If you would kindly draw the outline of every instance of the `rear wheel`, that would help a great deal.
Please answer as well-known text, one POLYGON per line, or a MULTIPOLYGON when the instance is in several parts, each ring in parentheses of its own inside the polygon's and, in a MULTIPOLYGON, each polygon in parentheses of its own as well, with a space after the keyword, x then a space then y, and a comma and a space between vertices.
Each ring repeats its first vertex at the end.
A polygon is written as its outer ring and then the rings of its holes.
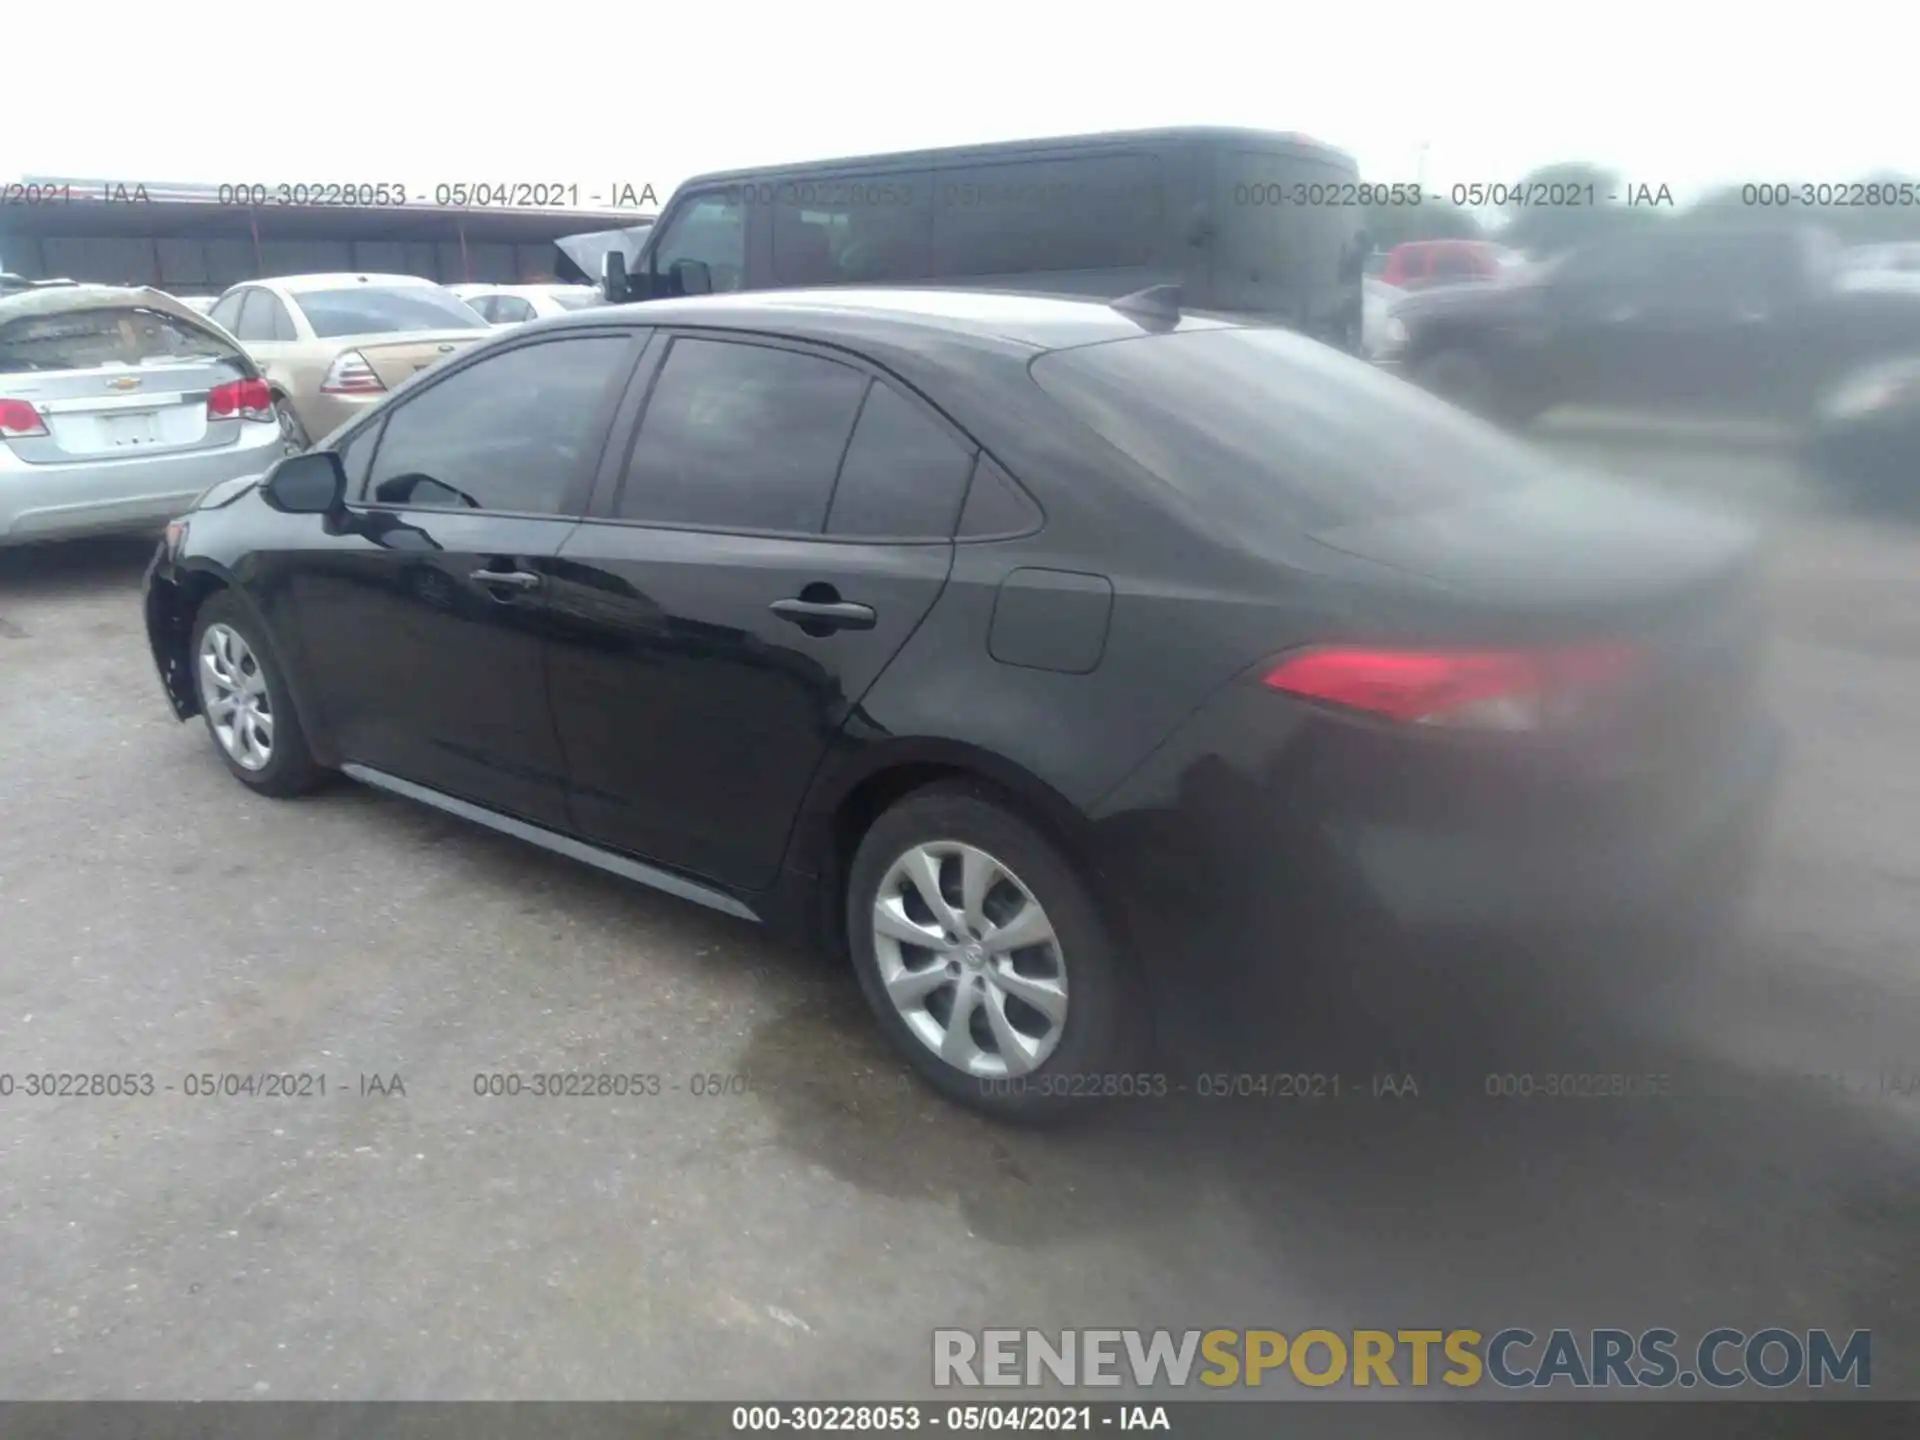
POLYGON ((1152 1091, 1151 1078, 1126 1071, 1139 1052, 1135 1031, 1138 1009, 1116 947, 1089 891, 1054 844, 996 799, 963 786, 943 785, 912 794, 883 814, 864 837, 850 869, 847 897, 848 936, 861 988, 882 1029, 915 1069, 946 1097, 1002 1119, 1036 1120, 1055 1117, 1095 1100, 1152 1091))
POLYGON ((275 395, 274 410, 281 432, 283 443, 288 454, 302 453, 310 448, 312 441, 286 396, 275 395))
POLYGON ((210 596, 196 617, 191 642, 196 689, 206 726, 225 765, 238 780, 260 793, 283 798, 304 793, 323 781, 325 773, 313 759, 283 678, 264 641, 264 626, 226 591, 210 596))

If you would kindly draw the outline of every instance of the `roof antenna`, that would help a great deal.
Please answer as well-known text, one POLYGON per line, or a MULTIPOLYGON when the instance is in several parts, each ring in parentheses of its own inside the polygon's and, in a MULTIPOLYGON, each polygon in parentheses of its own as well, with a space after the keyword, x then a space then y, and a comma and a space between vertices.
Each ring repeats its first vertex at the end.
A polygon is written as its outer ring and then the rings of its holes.
POLYGON ((1133 317, 1147 320, 1177 323, 1181 317, 1182 288, 1179 283, 1152 286, 1124 296, 1109 302, 1110 308, 1133 317))

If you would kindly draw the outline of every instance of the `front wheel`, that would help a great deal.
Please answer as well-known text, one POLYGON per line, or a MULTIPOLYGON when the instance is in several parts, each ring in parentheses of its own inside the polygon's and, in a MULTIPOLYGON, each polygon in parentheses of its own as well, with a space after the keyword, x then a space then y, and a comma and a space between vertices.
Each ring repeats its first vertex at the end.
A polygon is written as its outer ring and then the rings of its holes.
POLYGON ((1134 1032, 1139 1012, 1112 935, 1070 863, 1050 841, 997 800, 963 785, 917 791, 883 814, 864 837, 851 867, 847 895, 848 934, 860 986, 882 1028, 919 1074, 944 1096, 1001 1119, 1051 1119, 1109 1096, 1153 1094, 1153 1078, 1127 1070, 1140 1051, 1134 1032))
POLYGON ((274 797, 292 797, 312 789, 325 777, 310 751, 282 675, 265 642, 263 624, 227 592, 211 596, 196 615, 191 644, 196 687, 202 715, 218 752, 231 773, 250 788, 274 797))

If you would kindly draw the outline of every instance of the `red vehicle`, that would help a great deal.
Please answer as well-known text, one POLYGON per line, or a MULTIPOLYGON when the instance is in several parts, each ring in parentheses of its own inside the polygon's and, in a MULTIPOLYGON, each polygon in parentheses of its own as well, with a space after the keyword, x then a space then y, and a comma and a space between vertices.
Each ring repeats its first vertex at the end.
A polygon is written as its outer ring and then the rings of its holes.
POLYGON ((1379 278, 1387 284, 1403 288, 1417 288, 1427 284, 1494 277, 1502 273, 1505 248, 1491 242, 1452 239, 1403 242, 1388 253, 1379 278))

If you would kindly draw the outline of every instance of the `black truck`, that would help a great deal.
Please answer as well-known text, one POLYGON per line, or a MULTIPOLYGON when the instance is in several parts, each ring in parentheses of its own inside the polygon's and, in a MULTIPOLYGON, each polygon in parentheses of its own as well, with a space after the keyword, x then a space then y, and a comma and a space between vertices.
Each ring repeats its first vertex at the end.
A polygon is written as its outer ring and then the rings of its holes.
POLYGON ((603 294, 614 303, 722 291, 838 285, 937 285, 1112 299, 1172 284, 1181 287, 1181 308, 1220 311, 1286 325, 1352 352, 1362 348, 1362 269, 1367 248, 1359 197, 1412 187, 1361 184, 1355 160, 1343 152, 1298 134, 1232 128, 1179 127, 978 145, 812 162, 696 176, 679 184, 643 243, 616 252, 616 274, 602 273, 603 294))
POLYGON ((1714 418, 1769 419, 1792 427, 1820 466, 1835 472, 1912 472, 1920 458, 1920 285, 1848 269, 1837 242, 1820 229, 1799 226, 1718 228, 1676 221, 1604 238, 1503 279, 1411 294, 1394 307, 1405 337, 1385 362, 1439 394, 1504 423, 1522 426, 1557 406, 1577 406, 1714 418))

